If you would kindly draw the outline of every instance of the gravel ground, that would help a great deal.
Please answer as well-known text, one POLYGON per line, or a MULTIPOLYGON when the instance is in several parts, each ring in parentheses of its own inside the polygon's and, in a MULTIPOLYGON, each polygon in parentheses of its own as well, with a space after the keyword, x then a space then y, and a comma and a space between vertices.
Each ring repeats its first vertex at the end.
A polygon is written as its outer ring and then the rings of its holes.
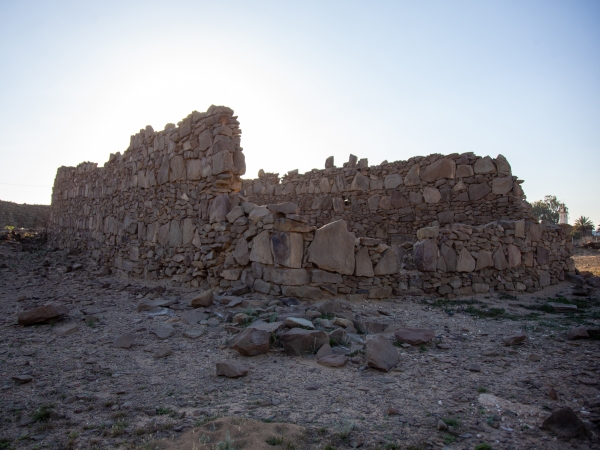
MULTIPOLYGON (((289 357, 274 345, 268 354, 245 358, 227 347, 237 329, 226 318, 241 311, 265 318, 292 311, 274 298, 245 293, 241 306, 229 309, 217 303, 204 311, 203 322, 188 326, 182 319, 197 291, 97 275, 84 258, 61 251, 20 252, 20 244, 4 242, 0 244, 0 331, 0 448, 72 448, 225 448, 225 432, 247 422, 261 436, 270 436, 276 423, 295 425, 289 437, 271 441, 271 448, 341 449, 346 448, 548 449, 599 448, 596 422, 600 421, 600 352, 598 340, 568 340, 565 333, 574 326, 600 324, 599 299, 571 297, 568 283, 518 297, 498 294, 445 301, 427 297, 403 297, 384 301, 344 302, 338 315, 400 326, 432 329, 436 338, 422 346, 397 345, 401 363, 387 373, 366 367, 362 335, 334 351, 349 354, 349 363, 336 369, 318 364, 314 355, 289 357), (552 410, 565 406, 572 408, 586 424, 589 436, 563 441, 539 427, 552 410), (54 323, 25 326, 16 324, 19 312, 53 302, 69 307, 69 316, 54 323), (232 379, 215 376, 215 363, 222 361, 243 363, 250 369, 247 376, 232 379), (169 299, 171 306, 151 312, 137 310, 141 301, 169 299), (136 336, 131 348, 114 348, 114 339, 129 331, 136 336), (524 332, 528 338, 521 346, 504 346, 502 338, 524 332), (575 313, 557 313, 547 302, 569 303, 578 307, 575 313), (162 340, 152 331, 173 327, 170 336, 162 340), (33 380, 19 385, 12 377, 29 375, 33 380), (168 348, 172 353, 162 357, 156 352, 168 348)), ((231 448, 258 448, 237 437, 231 448)))

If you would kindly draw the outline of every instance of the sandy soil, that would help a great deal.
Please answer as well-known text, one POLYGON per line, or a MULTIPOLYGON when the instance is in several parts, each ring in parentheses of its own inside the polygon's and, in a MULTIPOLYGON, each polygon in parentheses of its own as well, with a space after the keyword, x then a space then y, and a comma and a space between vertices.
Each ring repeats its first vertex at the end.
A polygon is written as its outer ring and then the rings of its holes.
MULTIPOLYGON (((591 327, 600 325, 600 303, 597 298, 573 298, 567 282, 541 292, 514 297, 499 293, 443 302, 426 296, 344 304, 342 313, 382 323, 433 329, 437 338, 426 346, 398 347, 401 362, 387 374, 367 367, 362 344, 357 340, 335 350, 350 355, 350 362, 340 369, 318 365, 314 355, 286 357, 278 347, 264 355, 245 358, 227 347, 235 331, 226 320, 231 311, 217 304, 205 311, 208 320, 191 326, 181 320, 195 291, 169 287, 161 294, 154 283, 95 276, 84 258, 64 252, 20 252, 19 246, 3 243, 0 250, 0 305, 0 448, 101 449, 223 449, 227 448, 320 449, 362 448, 367 449, 486 449, 598 449, 596 422, 600 422, 600 349, 598 340, 566 340, 567 330, 583 324, 591 327), (564 442, 539 427, 552 410, 566 405, 574 409, 587 426, 592 436, 564 442), (22 327, 16 321, 18 313, 53 301, 68 306, 70 316, 55 323, 22 327), (220 361, 244 362, 250 369, 248 375, 234 380, 215 376, 215 364, 220 361), (173 300, 160 316, 138 311, 138 303, 153 298, 173 300), (131 331, 137 336, 132 348, 113 348, 114 338, 131 331), (521 347, 506 347, 501 339, 522 331, 529 337, 521 347), (578 307, 575 313, 556 313, 547 303, 567 302, 578 307), (167 339, 159 339, 153 331, 169 323, 174 331, 167 339), (173 352, 167 357, 155 359, 155 351, 168 346, 173 352), (31 375, 32 381, 21 385, 12 379, 19 375, 31 375), (72 323, 77 327, 61 337, 61 329, 72 323), (437 430, 440 419, 451 426, 446 430, 437 430), (552 387, 558 393, 555 400, 549 395, 552 387)), ((286 312, 286 307, 270 298, 246 293, 244 300, 264 305, 262 315, 286 312)))
POLYGON ((596 276, 600 276, 600 250, 584 249, 576 249, 573 257, 577 269, 582 272, 591 272, 596 276))

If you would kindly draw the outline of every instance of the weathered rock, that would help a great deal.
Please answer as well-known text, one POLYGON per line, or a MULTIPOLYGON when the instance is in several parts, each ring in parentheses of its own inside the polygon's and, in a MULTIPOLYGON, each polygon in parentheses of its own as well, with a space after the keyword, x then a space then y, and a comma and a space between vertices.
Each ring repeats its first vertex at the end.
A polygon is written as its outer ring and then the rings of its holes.
POLYGON ((305 223, 290 219, 286 218, 278 218, 274 224, 274 231, 286 232, 307 233, 315 228, 305 223))
POLYGON ((486 250, 480 250, 477 259, 475 270, 478 271, 488 267, 493 267, 494 263, 491 252, 486 250))
POLYGON ((311 281, 314 283, 333 283, 333 284, 337 283, 342 284, 343 280, 342 276, 339 274, 316 269, 311 271, 311 281))
POLYGON ((438 203, 441 199, 441 195, 440 191, 436 188, 429 187, 425 187, 423 191, 423 197, 425 202, 428 203, 433 204, 438 203))
POLYGON ((527 338, 528 337, 524 334, 520 334, 516 335, 510 336, 503 338, 503 341, 504 345, 509 346, 514 346, 523 344, 527 338))
POLYGON ((58 319, 68 315, 69 311, 67 307, 63 305, 54 304, 51 304, 40 307, 34 308, 30 310, 20 313, 18 317, 18 321, 19 325, 27 325, 49 321, 54 319, 58 319))
POLYGON ((136 338, 135 334, 131 333, 132 332, 128 332, 123 334, 122 334, 116 338, 113 342, 112 346, 118 348, 130 348, 133 344, 134 343, 136 338))
POLYGON ((512 177, 505 177, 501 178, 494 178, 492 185, 492 192, 497 195, 505 195, 509 193, 513 188, 513 181, 512 177))
POLYGON ((480 200, 486 196, 492 191, 488 184, 484 182, 485 183, 473 184, 469 185, 468 191, 469 195, 469 201, 475 201, 480 200))
POLYGON ((372 261, 369 255, 368 247, 364 246, 356 253, 355 266, 355 276, 373 277, 374 273, 372 261))
POLYGON ((273 232, 271 235, 271 240, 270 242, 274 263, 291 268, 299 268, 302 266, 303 250, 303 238, 301 234, 297 233, 273 232))
POLYGON ((289 202, 283 202, 285 203, 274 204, 270 204, 266 207, 271 211, 284 214, 300 214, 300 209, 297 204, 289 202))
POLYGON ((384 188, 387 189, 395 189, 403 183, 403 181, 401 175, 397 173, 393 173, 395 174, 389 174, 385 177, 384 182, 384 188))
POLYGON ((509 267, 508 266, 508 261, 507 261, 503 250, 501 245, 493 254, 494 266, 497 270, 504 270, 509 267))
POLYGON ((267 331, 257 328, 248 327, 236 336, 232 343, 231 348, 237 351, 244 356, 253 356, 266 353, 269 351, 271 334, 267 331))
POLYGON ((438 226, 434 226, 432 227, 425 227, 418 230, 417 231, 416 235, 418 240, 431 239, 437 239, 439 235, 439 228, 438 226))
POLYGON ((586 339, 590 338, 587 327, 585 326, 581 326, 570 329, 567 336, 569 340, 584 339, 586 339))
POLYGON ((425 181, 430 182, 436 181, 443 178, 454 179, 456 175, 456 165, 454 161, 450 159, 446 158, 442 158, 425 167, 421 171, 420 176, 421 180, 425 181))
POLYGON ((385 336, 380 334, 373 337, 367 340, 366 344, 367 366, 386 372, 388 371, 398 364, 399 360, 399 356, 397 350, 389 340, 385 336))
POLYGON ((299 328, 294 328, 280 336, 280 339, 283 345, 284 350, 287 355, 296 356, 306 353, 314 353, 323 345, 329 342, 328 334, 322 331, 307 330, 299 328))
POLYGON ((317 359, 327 356, 332 355, 333 353, 332 349, 329 343, 322 345, 321 348, 317 351, 316 355, 317 359))
POLYGON ((214 299, 214 295, 211 289, 203 292, 196 297, 192 299, 190 305, 195 308, 203 307, 207 307, 213 304, 214 299))
POLYGON ((324 356, 317 359, 317 363, 325 366, 332 367, 340 367, 344 366, 347 362, 347 357, 344 355, 332 354, 330 355, 324 356))
POLYGON ((78 330, 78 328, 77 324, 71 323, 72 324, 67 324, 60 327, 57 327, 53 329, 54 334, 55 334, 59 337, 63 337, 68 335, 73 334, 78 330))
POLYGON ((289 328, 297 328, 314 329, 314 326, 312 322, 308 320, 301 318, 291 317, 287 317, 285 321, 285 326, 289 328))
POLYGON ((199 310, 193 310, 189 311, 182 312, 181 318, 181 322, 188 325, 195 325, 204 320, 208 319, 208 315, 204 313, 199 310))
POLYGON ((322 269, 347 275, 351 275, 354 273, 355 263, 354 248, 355 238, 353 234, 347 231, 346 221, 339 220, 328 224, 316 230, 314 239, 308 248, 308 261, 315 263, 318 267, 322 269))
POLYGON ((377 334, 382 333, 387 329, 387 324, 379 322, 371 321, 357 321, 356 325, 359 331, 364 334, 377 334))
POLYGON ((154 334, 160 339, 165 340, 163 339, 167 339, 174 333, 174 329, 172 325, 167 323, 161 323, 152 330, 150 331, 154 334))
POLYGON ((470 252, 465 248, 463 247, 459 255, 457 262, 456 271, 459 272, 474 272, 476 265, 476 263, 470 252))
POLYGON ((324 293, 320 288, 311 286, 282 286, 282 291, 283 295, 290 297, 295 297, 309 299, 320 299, 324 297, 324 293))
POLYGON ((137 307, 137 311, 150 311, 160 307, 166 307, 174 303, 172 300, 162 299, 153 299, 155 300, 148 299, 144 299, 140 301, 137 307))
POLYGON ((543 421, 541 428, 552 432, 562 439, 569 439, 588 434, 585 425, 573 410, 567 407, 566 407, 553 411, 551 415, 543 421))
POLYGON ((425 344, 432 340, 435 336, 434 331, 428 329, 408 328, 401 328, 394 331, 395 339, 399 342, 406 343, 412 345, 420 345, 425 344))
POLYGON ((474 165, 474 170, 475 174, 491 174, 496 172, 496 167, 494 163, 490 157, 488 156, 478 159, 474 165))
POLYGON ((153 359, 158 359, 166 357, 171 355, 172 353, 172 348, 169 346, 159 347, 153 354, 153 359))
POLYGON ((273 333, 279 330, 285 326, 285 322, 281 321, 275 322, 270 322, 256 321, 247 327, 265 331, 269 333, 273 333))
POLYGON ((229 196, 226 194, 220 194, 214 198, 210 205, 209 210, 209 223, 220 222, 225 221, 226 217, 229 212, 230 204, 229 196))
POLYGON ((412 186, 419 185, 421 180, 419 174, 420 176, 420 168, 419 164, 414 164, 409 170, 407 174, 404 179, 404 182, 406 186, 412 186))
POLYGON ((264 230, 253 239, 253 244, 251 252, 249 257, 250 261, 258 262, 264 264, 269 265, 273 265, 273 256, 271 251, 270 242, 270 236, 268 230, 264 230))
POLYGON ((306 269, 289 269, 266 267, 264 267, 263 278, 265 281, 272 282, 276 284, 292 286, 302 286, 310 283, 309 275, 306 269))
POLYGON ((438 251, 437 240, 431 239, 426 239, 413 244, 413 254, 414 262, 418 270, 425 272, 433 272, 437 270, 437 264, 439 252, 438 251))
POLYGON ((238 363, 226 362, 217 362, 216 365, 216 375, 231 378, 237 378, 246 375, 248 372, 248 368, 244 365, 238 363))
POLYGON ((396 274, 399 270, 399 266, 397 258, 395 252, 391 249, 387 249, 383 254, 377 265, 375 266, 374 270, 374 274, 378 276, 385 275, 396 274))

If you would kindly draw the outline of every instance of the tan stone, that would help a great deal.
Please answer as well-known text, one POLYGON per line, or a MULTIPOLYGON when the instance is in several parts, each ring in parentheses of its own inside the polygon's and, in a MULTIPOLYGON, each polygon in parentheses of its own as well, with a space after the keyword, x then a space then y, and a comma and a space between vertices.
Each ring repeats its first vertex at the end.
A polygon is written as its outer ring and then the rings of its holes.
POLYGON ((475 269, 476 271, 481 270, 488 267, 493 267, 494 263, 491 252, 486 250, 480 250, 477 259, 477 261, 475 269))
POLYGON ((499 178, 494 178, 492 184, 492 192, 497 195, 503 195, 507 194, 512 190, 513 186, 513 181, 512 177, 501 177, 499 178))
POLYGON ((350 189, 352 191, 360 190, 364 191, 368 191, 370 187, 370 181, 368 177, 364 176, 361 172, 357 172, 351 184, 350 189))
POLYGON ((328 224, 316 230, 313 241, 308 248, 308 261, 314 263, 321 269, 348 275, 354 274, 355 263, 354 248, 355 236, 347 231, 346 221, 340 220, 328 224))
POLYGON ((304 269, 288 269, 269 267, 264 267, 263 278, 266 281, 281 285, 300 286, 309 284, 310 280, 308 272, 304 269))
POLYGON ((517 246, 513 245, 514 244, 509 244, 508 246, 507 244, 508 263, 508 267, 511 268, 515 268, 521 265, 521 253, 517 246))
POLYGON ((249 258, 251 262, 252 261, 261 263, 269 265, 273 265, 273 256, 271 252, 270 243, 270 236, 268 230, 264 230, 253 239, 252 243, 253 243, 249 258))
POLYGON ((403 180, 400 174, 398 173, 392 173, 394 174, 389 174, 385 177, 384 181, 384 185, 385 189, 395 189, 402 184, 403 184, 403 180))
POLYGON ((426 239, 436 239, 439 235, 439 227, 435 226, 433 227, 425 227, 418 230, 417 231, 417 239, 421 240, 426 239))
POLYGON ((470 165, 458 165, 456 171, 456 178, 463 178, 472 177, 474 174, 473 167, 470 165))
POLYGON ((397 273, 399 269, 398 263, 395 252, 390 248, 383 253, 382 257, 377 264, 374 269, 374 274, 378 276, 385 275, 389 275, 397 273))
POLYGON ((407 186, 412 186, 419 185, 421 180, 419 175, 420 173, 420 168, 419 164, 414 164, 409 170, 407 174, 404 179, 404 184, 407 186))
POLYGON ((450 159, 446 158, 441 158, 436 161, 428 166, 424 167, 421 171, 420 176, 421 179, 428 182, 432 182, 443 178, 454 179, 456 175, 456 165, 454 161, 450 159))
POLYGON ((475 174, 489 174, 496 173, 496 166, 492 160, 489 156, 485 156, 485 157, 478 159, 474 165, 474 170, 475 174))
POLYGON ((436 272, 439 253, 437 243, 437 241, 433 239, 426 239, 415 243, 413 246, 413 254, 414 262, 418 269, 419 270, 425 272, 436 272))
POLYGON ((441 195, 440 191, 436 188, 429 187, 425 187, 423 191, 423 197, 426 203, 438 203, 441 199, 441 195))
POLYGON ((297 233, 287 233, 274 231, 271 235, 271 239, 270 244, 274 262, 276 264, 292 268, 299 268, 302 266, 303 250, 303 238, 301 234, 297 233))
POLYGON ((457 262, 457 266, 456 271, 459 272, 473 272, 475 269, 476 263, 472 255, 467 249, 463 247, 463 248, 460 252, 457 262))
POLYGON ((373 277, 374 275, 372 261, 369 255, 368 248, 363 246, 356 254, 356 259, 355 276, 373 277))

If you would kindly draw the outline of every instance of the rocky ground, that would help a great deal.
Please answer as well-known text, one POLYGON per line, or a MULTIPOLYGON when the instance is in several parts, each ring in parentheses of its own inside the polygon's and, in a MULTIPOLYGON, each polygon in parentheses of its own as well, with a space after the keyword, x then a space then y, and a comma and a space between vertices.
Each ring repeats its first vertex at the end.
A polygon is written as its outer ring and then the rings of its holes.
POLYGON ((593 330, 600 322, 600 304, 595 290, 590 297, 574 297, 569 282, 535 293, 515 297, 499 294, 442 301, 427 297, 396 298, 385 301, 340 302, 332 313, 329 305, 314 305, 247 293, 236 298, 216 296, 212 305, 195 309, 189 305, 199 292, 132 280, 124 280, 94 272, 82 256, 34 248, 26 253, 19 242, 2 241, 0 251, 0 448, 105 449, 243 449, 359 449, 577 449, 600 448, 596 423, 600 421, 600 349, 593 330), (269 352, 255 356, 243 356, 231 348, 236 334, 252 323, 306 324, 293 318, 311 320, 309 326, 344 335, 341 343, 329 350, 343 366, 331 367, 321 364, 314 353, 289 357, 281 346, 282 329, 274 333, 269 352), (377 338, 354 329, 378 332, 393 343, 399 361, 388 373, 368 366, 373 357, 366 342, 377 338), (61 319, 27 326, 17 324, 19 314, 50 303, 68 308, 68 315, 61 319), (434 337, 425 344, 399 343, 396 332, 402 327, 432 329, 434 337), (567 406, 575 412, 572 429, 565 429, 565 417, 539 428, 552 412, 567 406), (228 362, 249 372, 237 378, 216 377, 216 363, 228 362), (505 345, 506 337, 526 335, 522 345, 505 345), (581 435, 566 441, 555 432, 581 435), (568 339, 589 331, 590 339, 568 339))

